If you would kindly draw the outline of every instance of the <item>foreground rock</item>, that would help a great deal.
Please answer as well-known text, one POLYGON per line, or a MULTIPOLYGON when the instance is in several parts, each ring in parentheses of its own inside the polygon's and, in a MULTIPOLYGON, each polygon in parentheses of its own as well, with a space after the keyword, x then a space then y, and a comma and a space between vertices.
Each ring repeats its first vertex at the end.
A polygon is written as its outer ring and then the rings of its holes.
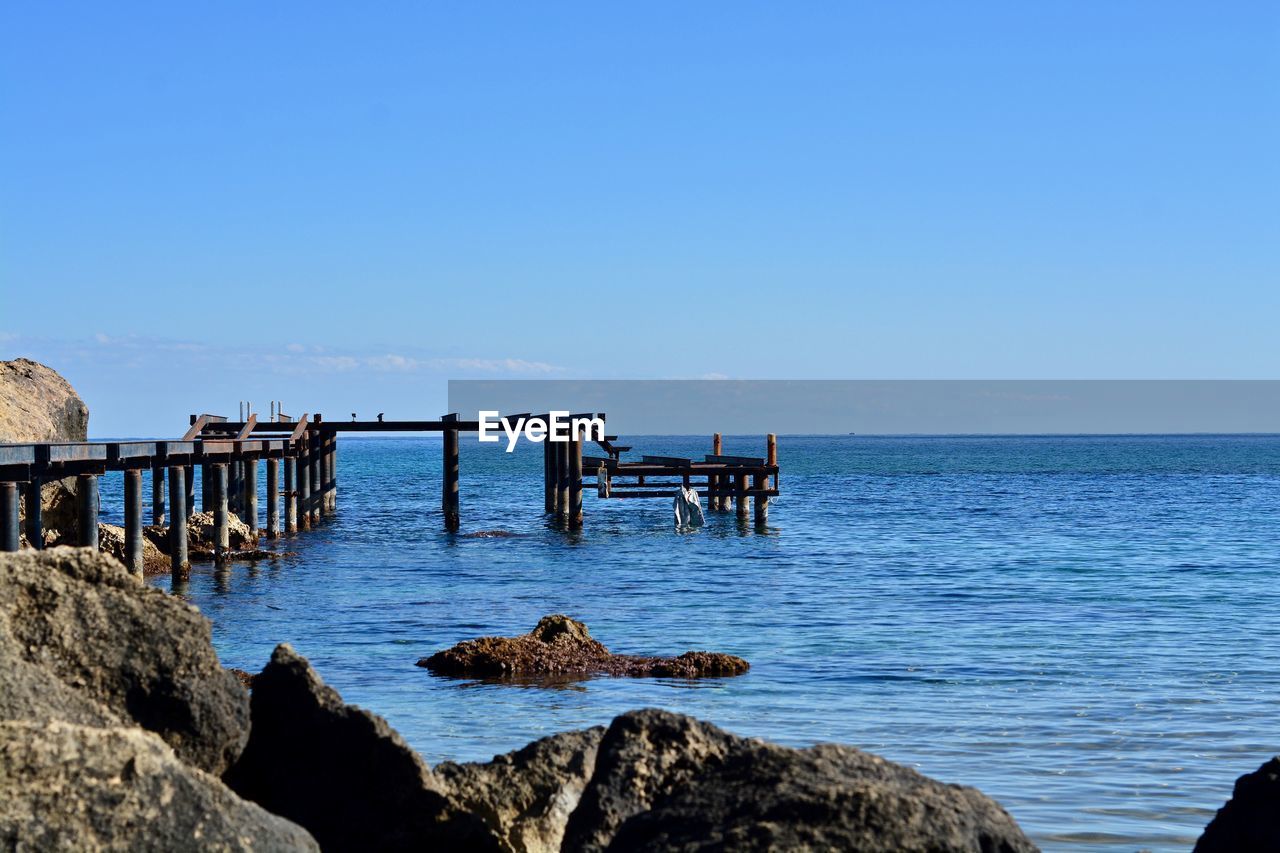
POLYGON ((1194 848, 1197 853, 1214 853, 1230 851, 1269 851, 1280 850, 1280 756, 1271 759, 1254 772, 1239 777, 1235 784, 1232 797, 1217 813, 1207 827, 1194 848))
POLYGON ((45 551, 7 554, 0 561, 0 720, 60 720, 83 725, 112 726, 135 724, 160 735, 186 763, 218 775, 239 755, 247 738, 249 707, 247 694, 234 676, 222 668, 211 645, 209 623, 193 608, 161 591, 145 587, 114 559, 89 549, 56 548, 45 551))
POLYGON ((652 709, 627 713, 615 719, 599 745, 594 773, 567 827, 563 849, 575 851, 679 849, 759 850, 794 849, 973 851, 1032 851, 1036 849, 1001 806, 975 789, 940 783, 902 766, 846 746, 822 745, 800 751, 731 735, 710 724, 684 716, 652 709))
MULTIPOLYGON (((38 442, 83 441, 87 439, 88 408, 70 384, 54 370, 27 358, 0 362, 0 442, 38 442)), ((48 544, 75 540, 75 478, 67 479, 42 484, 42 520, 48 544)), ((25 508, 20 508, 20 515, 25 519, 25 508)))
POLYGON ((496 836, 477 815, 455 812, 446 795, 424 762, 382 718, 342 702, 336 691, 324 684, 306 660, 286 644, 277 647, 268 666, 253 679, 251 736, 242 756, 225 778, 238 794, 308 829, 326 851, 420 849, 434 845, 483 850, 502 850, 496 836))
POLYGON ((614 654, 592 637, 584 624, 563 615, 542 617, 533 632, 517 637, 485 637, 460 643, 449 649, 419 660, 416 664, 440 675, 464 677, 590 676, 594 675, 689 678, 741 675, 749 669, 747 661, 731 655, 709 652, 687 652, 677 657, 646 657, 614 654))
POLYGON ((436 766, 435 776, 455 810, 479 815, 504 849, 516 851, 559 851, 568 818, 577 805, 594 769, 597 747, 605 729, 597 727, 587 730, 564 732, 536 741, 517 751, 496 757, 491 762, 459 764, 446 762, 436 766))
POLYGON ((217 778, 182 764, 163 740, 138 728, 92 728, 61 722, 0 722, 0 836, 7 848, 42 850, 68 849, 233 850, 319 850, 313 839, 299 827, 233 795, 217 778))

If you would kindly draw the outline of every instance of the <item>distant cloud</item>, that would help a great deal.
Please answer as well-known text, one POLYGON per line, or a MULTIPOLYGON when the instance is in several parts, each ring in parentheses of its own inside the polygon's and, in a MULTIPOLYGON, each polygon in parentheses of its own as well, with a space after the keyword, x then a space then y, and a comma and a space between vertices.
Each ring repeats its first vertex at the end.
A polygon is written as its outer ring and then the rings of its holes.
POLYGON ((699 379, 706 380, 726 380, 731 378, 725 374, 716 372, 711 372, 709 373, 705 373, 698 377, 699 379))

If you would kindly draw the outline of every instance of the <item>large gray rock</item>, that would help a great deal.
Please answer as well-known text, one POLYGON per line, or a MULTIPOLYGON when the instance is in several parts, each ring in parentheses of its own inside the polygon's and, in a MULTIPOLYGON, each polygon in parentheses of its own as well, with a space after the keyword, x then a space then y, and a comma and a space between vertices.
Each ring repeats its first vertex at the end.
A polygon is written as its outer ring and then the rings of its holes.
POLYGON ((268 666, 253 679, 251 737, 240 759, 225 778, 238 794, 305 827, 327 851, 454 849, 499 850, 503 848, 495 834, 478 815, 457 812, 425 763, 381 717, 342 702, 338 693, 323 683, 310 664, 285 643, 277 647, 268 666))
POLYGON ((301 828, 240 799, 214 777, 183 764, 162 740, 138 728, 92 728, 61 722, 12 721, 0 723, 0 847, 11 850, 99 850, 318 851, 315 841, 301 828))
POLYGON ((88 408, 70 384, 60 374, 48 367, 32 360, 20 358, 12 361, 0 361, 0 442, 85 441, 87 436, 88 408))
POLYGON ((60 720, 87 725, 110 726, 136 724, 160 735, 184 762, 218 775, 236 759, 248 738, 249 698, 236 677, 222 668, 211 644, 209 623, 194 608, 159 590, 146 587, 113 558, 90 549, 58 548, 0 555, 0 720, 60 720))
POLYGON ((1194 848, 1197 853, 1226 853, 1230 851, 1280 851, 1280 757, 1273 757, 1254 772, 1239 777, 1235 784, 1232 797, 1218 812, 1208 825, 1194 848))
POLYGON ((571 851, 681 849, 685 850, 747 850, 812 849, 932 851, 1031 851, 1036 849, 1002 807, 973 788, 942 784, 911 770, 849 747, 829 745, 797 750, 733 736, 707 723, 656 709, 624 713, 613 721, 598 747, 595 771, 567 827, 563 849, 571 851))
MULTIPOLYGON (((54 370, 27 358, 0 362, 0 442, 33 442, 86 441, 89 409, 70 384, 54 370)), ((51 541, 75 541, 75 478, 42 484, 42 521, 51 541)), ((20 507, 20 516, 25 517, 25 507, 20 507)))
POLYGON ((577 804, 594 768, 597 746, 604 732, 604 726, 585 730, 562 732, 536 741, 517 751, 495 757, 491 762, 458 764, 447 761, 434 767, 434 774, 455 810, 478 815, 496 836, 504 849, 524 853, 553 853, 560 850, 566 822, 577 804))

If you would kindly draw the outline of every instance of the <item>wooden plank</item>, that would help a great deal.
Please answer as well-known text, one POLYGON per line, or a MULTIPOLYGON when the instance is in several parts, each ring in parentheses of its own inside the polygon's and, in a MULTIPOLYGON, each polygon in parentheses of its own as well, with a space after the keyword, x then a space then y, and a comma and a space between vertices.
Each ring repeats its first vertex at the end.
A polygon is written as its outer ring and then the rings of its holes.
POLYGON ((257 414, 251 414, 242 428, 237 434, 236 438, 239 440, 244 440, 252 433, 257 423, 257 414))
POLYGON ((298 421, 290 437, 290 441, 299 441, 305 433, 308 426, 309 415, 304 413, 298 421))
POLYGON ((764 467, 766 463, 765 458, 716 454, 707 454, 704 458, 707 463, 734 466, 741 466, 764 467))

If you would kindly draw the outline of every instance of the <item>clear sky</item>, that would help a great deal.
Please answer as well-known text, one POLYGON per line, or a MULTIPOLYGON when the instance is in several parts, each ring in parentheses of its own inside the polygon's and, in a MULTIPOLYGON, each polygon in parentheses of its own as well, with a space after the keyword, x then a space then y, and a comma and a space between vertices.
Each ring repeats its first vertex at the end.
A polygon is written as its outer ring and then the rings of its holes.
POLYGON ((64 371, 90 403, 94 435, 169 434, 195 409, 235 414, 236 400, 284 398, 287 410, 439 415, 449 378, 574 378, 1255 378, 1280 376, 1280 4, 1269 2, 1020 2, 516 4, 454 3, 3 3, 0 21, 0 358, 28 354, 64 371))

